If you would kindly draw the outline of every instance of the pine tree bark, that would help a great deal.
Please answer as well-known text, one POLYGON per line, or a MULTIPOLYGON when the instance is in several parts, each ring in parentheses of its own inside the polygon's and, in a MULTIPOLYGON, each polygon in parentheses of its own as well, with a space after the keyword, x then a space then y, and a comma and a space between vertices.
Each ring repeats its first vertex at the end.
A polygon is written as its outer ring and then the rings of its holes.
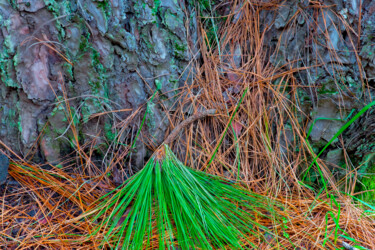
MULTIPOLYGON (((142 112, 122 131, 123 135, 136 134, 147 104, 148 114, 145 127, 148 135, 156 144, 161 143, 169 123, 165 118, 164 109, 173 110, 173 104, 181 86, 191 78, 189 63, 197 38, 195 12, 184 1, 162 0, 135 0, 131 1, 119 0, 80 0, 76 1, 64 0, 35 0, 15 1, 0 0, 0 127, 0 139, 17 153, 45 161, 58 162, 60 157, 72 150, 75 139, 71 129, 75 127, 81 146, 96 137, 96 148, 104 154, 113 139, 117 136, 116 124, 126 119, 134 111, 141 108, 142 112), (92 118, 93 115, 114 110, 126 110, 121 112, 110 113, 92 118), (148 101, 158 87, 159 96, 152 102, 148 101), (64 98, 69 101, 70 113, 65 102, 64 98)), ((146 152, 142 142, 136 142, 136 164, 141 164, 146 152)), ((130 144, 126 136, 122 136, 122 144, 130 144)))

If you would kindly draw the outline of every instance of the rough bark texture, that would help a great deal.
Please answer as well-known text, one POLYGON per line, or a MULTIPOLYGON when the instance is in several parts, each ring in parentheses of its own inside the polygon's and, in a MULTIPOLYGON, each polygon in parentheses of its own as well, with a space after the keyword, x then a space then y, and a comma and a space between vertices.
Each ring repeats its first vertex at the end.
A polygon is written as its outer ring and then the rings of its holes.
MULTIPOLYGON (((104 138, 111 140, 115 137, 114 124, 125 118, 132 112, 121 112, 89 120, 90 115, 111 110, 128 109, 135 110, 146 103, 159 86, 164 108, 171 109, 180 86, 189 79, 188 63, 196 41, 196 20, 195 13, 184 1, 164 0, 133 0, 128 1, 116 0, 80 0, 76 1, 64 0, 37 0, 15 1, 0 0, 0 105, 0 136, 1 140, 16 152, 25 155, 43 131, 38 153, 33 156, 53 162, 57 162, 60 155, 68 152, 73 141, 72 134, 65 130, 73 124, 68 124, 65 105, 55 105, 56 101, 62 101, 64 89, 68 98, 76 98, 69 101, 74 123, 78 130, 81 143, 98 137, 97 147, 103 146, 103 152, 108 145, 104 138), (57 48, 60 53, 54 50, 50 46, 57 48)), ((163 139, 169 121, 164 117, 161 106, 150 103, 147 127, 150 136, 158 145, 163 139)), ((137 161, 140 165, 146 152, 141 143, 137 143, 137 161)), ((136 133, 129 127, 125 133, 136 133)))
MULTIPOLYGON (((302 109, 311 121, 307 129, 312 128, 309 139, 316 153, 320 151, 349 119, 373 99, 374 93, 372 89, 375 83, 375 32, 374 28, 375 20, 375 2, 367 0, 344 0, 302 1, 282 1, 282 6, 275 9, 271 7, 262 12, 263 29, 269 29, 264 40, 270 51, 279 51, 269 57, 274 66, 284 66, 292 68, 308 68, 295 74, 300 83, 305 85, 298 94, 302 109)), ((341 178, 347 175, 346 171, 340 171, 340 167, 345 170, 359 168, 359 176, 347 176, 347 178, 362 178, 364 173, 371 174, 362 180, 369 190, 374 188, 375 179, 372 175, 375 171, 373 158, 375 150, 375 141, 373 121, 375 112, 371 109, 343 133, 342 139, 343 145, 337 138, 322 156, 332 167, 332 171, 341 178), (345 161, 345 152, 347 157, 345 161)), ((373 193, 368 195, 373 196, 370 200, 374 199, 373 193)))

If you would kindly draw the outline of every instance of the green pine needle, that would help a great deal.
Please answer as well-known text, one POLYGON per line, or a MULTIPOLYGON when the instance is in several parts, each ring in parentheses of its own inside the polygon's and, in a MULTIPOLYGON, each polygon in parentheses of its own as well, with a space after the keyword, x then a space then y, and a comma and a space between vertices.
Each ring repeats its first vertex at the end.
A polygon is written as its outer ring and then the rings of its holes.
POLYGON ((257 221, 263 218, 276 217, 272 212, 275 205, 265 197, 250 193, 241 188, 212 175, 194 170, 183 165, 176 157, 166 144, 155 153, 142 170, 128 180, 118 189, 114 191, 114 195, 107 195, 101 199, 101 203, 96 207, 97 213, 91 220, 98 224, 92 235, 105 234, 105 240, 102 244, 118 249, 140 249, 144 248, 175 249, 243 249, 249 246, 256 247, 248 240, 255 237, 262 242, 266 233, 272 234, 269 229, 260 225, 257 221))

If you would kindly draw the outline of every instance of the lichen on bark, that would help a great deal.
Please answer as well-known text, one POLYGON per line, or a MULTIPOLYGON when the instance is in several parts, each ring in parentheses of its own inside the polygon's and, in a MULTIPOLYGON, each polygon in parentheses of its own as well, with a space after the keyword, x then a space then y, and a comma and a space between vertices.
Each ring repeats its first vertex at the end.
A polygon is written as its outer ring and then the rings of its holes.
MULTIPOLYGON (((35 145, 35 141, 40 133, 42 134, 40 146, 41 159, 55 162, 62 152, 66 153, 65 140, 53 122, 57 114, 54 110, 57 100, 55 94, 62 97, 64 93, 69 100, 70 107, 75 109, 80 123, 77 127, 82 142, 88 141, 92 135, 108 139, 109 131, 113 131, 115 125, 128 117, 131 112, 119 112, 112 116, 101 116, 91 119, 93 114, 114 110, 135 110, 146 105, 147 101, 156 89, 155 80, 161 82, 161 91, 167 95, 167 100, 163 101, 164 108, 173 109, 174 95, 187 79, 186 68, 191 57, 188 53, 189 38, 184 24, 187 18, 196 18, 191 6, 171 0, 153 1, 140 1, 106 0, 100 1, 82 0, 78 1, 56 0, 39 0, 23 2, 0 0, 0 61, 1 93, 0 102, 3 108, 1 112, 1 128, 2 140, 17 152, 22 154, 35 145), (19 120, 18 125, 10 127, 12 119, 19 120), (189 17, 184 14, 189 13, 189 17)), ((153 111, 148 114, 149 118, 162 129, 155 129, 151 126, 145 126, 140 136, 151 136, 158 143, 162 142, 168 123, 159 100, 154 100, 153 111)), ((138 155, 134 164, 139 166, 146 153, 142 150, 136 150, 138 155)), ((127 129, 130 134, 136 134, 137 127, 135 123, 127 129)), ((190 25, 189 30, 192 35, 197 32, 196 27, 190 25)), ((66 105, 60 102, 60 108, 64 108, 67 115, 66 105)), ((61 125, 68 126, 61 117, 61 125)), ((144 147, 139 142, 137 147, 144 147)))

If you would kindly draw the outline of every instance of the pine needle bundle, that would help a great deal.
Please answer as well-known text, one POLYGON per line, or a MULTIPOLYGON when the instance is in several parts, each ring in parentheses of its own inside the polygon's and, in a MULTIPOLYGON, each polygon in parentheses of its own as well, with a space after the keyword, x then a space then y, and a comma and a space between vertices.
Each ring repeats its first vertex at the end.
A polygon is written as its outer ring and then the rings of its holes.
MULTIPOLYGON (((92 219, 97 225, 92 235, 104 234, 103 244, 117 249, 204 249, 243 249, 249 246, 256 247, 253 243, 255 238, 261 242, 269 228, 260 225, 259 221, 265 218, 273 217, 272 212, 273 202, 265 197, 251 193, 240 187, 220 178, 185 166, 177 158, 167 144, 163 144, 153 155, 144 168, 111 193, 107 194, 90 214, 95 214, 92 219)), ((269 231, 267 235, 273 235, 269 231)))

